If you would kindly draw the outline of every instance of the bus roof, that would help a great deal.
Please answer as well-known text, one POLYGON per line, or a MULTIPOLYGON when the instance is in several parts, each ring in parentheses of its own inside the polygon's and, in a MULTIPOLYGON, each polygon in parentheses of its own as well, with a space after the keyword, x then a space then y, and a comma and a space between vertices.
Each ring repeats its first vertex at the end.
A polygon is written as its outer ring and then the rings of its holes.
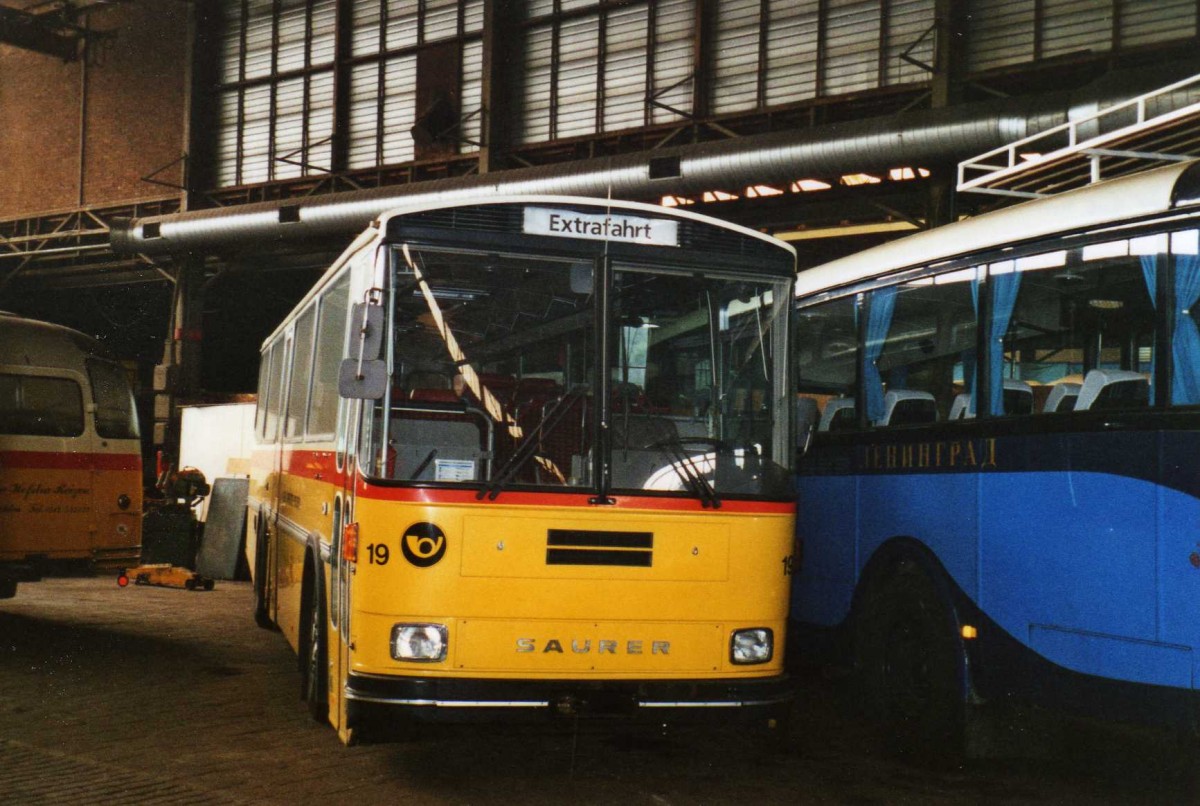
POLYGON ((95 339, 69 327, 23 317, 5 312, 0 312, 0 365, 41 367, 83 371, 85 358, 89 356, 109 358, 108 351, 95 339))
POLYGON ((300 311, 340 272, 342 268, 356 253, 369 246, 386 233, 390 219, 418 213, 450 208, 505 204, 551 204, 604 205, 612 208, 694 220, 716 226, 764 241, 788 253, 794 262, 796 255, 795 246, 774 237, 743 226, 686 210, 639 202, 559 195, 501 195, 482 197, 476 188, 470 194, 448 195, 442 203, 425 202, 391 209, 382 213, 362 232, 354 239, 307 293, 261 344, 260 351, 265 350, 287 327, 300 311))
POLYGON ((1170 210, 1176 182, 1196 161, 1171 165, 1101 182, 1054 196, 1030 201, 906 237, 800 272, 795 285, 795 296, 802 297, 901 271, 1058 233, 1118 223, 1170 210))
POLYGON ((392 218, 425 211, 458 207, 509 204, 553 204, 599 206, 670 217, 688 219, 712 225, 764 241, 791 253, 794 258, 797 253, 794 246, 770 235, 733 223, 677 207, 665 207, 657 204, 613 199, 558 195, 497 195, 481 199, 477 191, 470 197, 448 197, 444 203, 431 203, 394 208, 377 217, 383 231, 387 230, 388 221, 392 218))

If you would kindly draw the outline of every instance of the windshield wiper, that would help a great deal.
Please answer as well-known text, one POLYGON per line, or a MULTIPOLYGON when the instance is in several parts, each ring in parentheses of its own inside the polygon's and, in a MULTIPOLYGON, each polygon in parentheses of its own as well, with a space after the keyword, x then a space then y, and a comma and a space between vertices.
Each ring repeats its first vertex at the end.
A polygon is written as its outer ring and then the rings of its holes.
MULTIPOLYGON (((688 456, 683 449, 683 442, 679 437, 653 442, 653 447, 657 448, 680 478, 687 485, 693 496, 700 500, 704 508, 720 509, 721 501, 712 485, 694 465, 693 458, 688 456)), ((712 455, 715 469, 716 452, 712 455)))
POLYGON ((489 500, 495 500, 530 459, 537 454, 537 447, 542 437, 548 436, 565 417, 571 407, 568 403, 572 403, 581 397, 585 390, 577 389, 561 397, 543 417, 540 423, 521 441, 505 464, 497 470, 492 481, 484 485, 476 495, 476 499, 480 500, 487 496, 489 500))

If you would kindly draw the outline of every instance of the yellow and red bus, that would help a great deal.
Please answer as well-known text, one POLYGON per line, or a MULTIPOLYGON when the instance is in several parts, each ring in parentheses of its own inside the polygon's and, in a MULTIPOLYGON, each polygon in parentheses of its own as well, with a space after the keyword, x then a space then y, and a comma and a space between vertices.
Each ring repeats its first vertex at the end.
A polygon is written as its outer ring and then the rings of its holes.
POLYGON ((639 715, 661 722, 703 714, 776 725, 792 695, 782 665, 793 546, 792 438, 787 371, 787 311, 795 269, 794 249, 756 232, 688 212, 634 203, 533 196, 454 201, 384 214, 359 236, 263 345, 246 542, 260 625, 278 626, 299 655, 305 695, 315 719, 330 721, 346 743, 367 723, 527 715, 639 715))
POLYGON ((110 571, 137 564, 141 547, 142 467, 139 433, 132 392, 123 367, 112 359, 96 340, 69 328, 0 312, 0 599, 15 595, 18 581, 35 581, 44 574, 73 567, 110 571))

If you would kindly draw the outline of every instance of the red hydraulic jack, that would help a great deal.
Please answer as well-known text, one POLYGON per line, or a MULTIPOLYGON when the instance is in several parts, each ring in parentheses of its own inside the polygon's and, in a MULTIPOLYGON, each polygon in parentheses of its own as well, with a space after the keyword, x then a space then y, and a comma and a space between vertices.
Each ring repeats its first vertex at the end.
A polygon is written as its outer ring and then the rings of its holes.
POLYGON ((214 580, 203 576, 187 568, 165 564, 148 564, 121 571, 118 576, 117 583, 120 587, 126 587, 132 582, 142 585, 210 591, 214 589, 214 580))

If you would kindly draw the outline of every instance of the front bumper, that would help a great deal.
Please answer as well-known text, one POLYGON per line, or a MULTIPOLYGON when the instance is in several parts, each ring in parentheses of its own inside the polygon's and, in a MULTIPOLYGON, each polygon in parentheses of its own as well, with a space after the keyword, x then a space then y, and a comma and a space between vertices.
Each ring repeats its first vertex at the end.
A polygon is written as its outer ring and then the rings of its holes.
POLYGON ((531 718, 580 717, 646 719, 658 722, 712 719, 727 720, 768 718, 787 709, 795 693, 787 675, 750 679, 690 680, 516 680, 395 677, 350 674, 344 693, 353 710, 393 710, 413 719, 450 722, 496 719, 515 721, 531 718))

